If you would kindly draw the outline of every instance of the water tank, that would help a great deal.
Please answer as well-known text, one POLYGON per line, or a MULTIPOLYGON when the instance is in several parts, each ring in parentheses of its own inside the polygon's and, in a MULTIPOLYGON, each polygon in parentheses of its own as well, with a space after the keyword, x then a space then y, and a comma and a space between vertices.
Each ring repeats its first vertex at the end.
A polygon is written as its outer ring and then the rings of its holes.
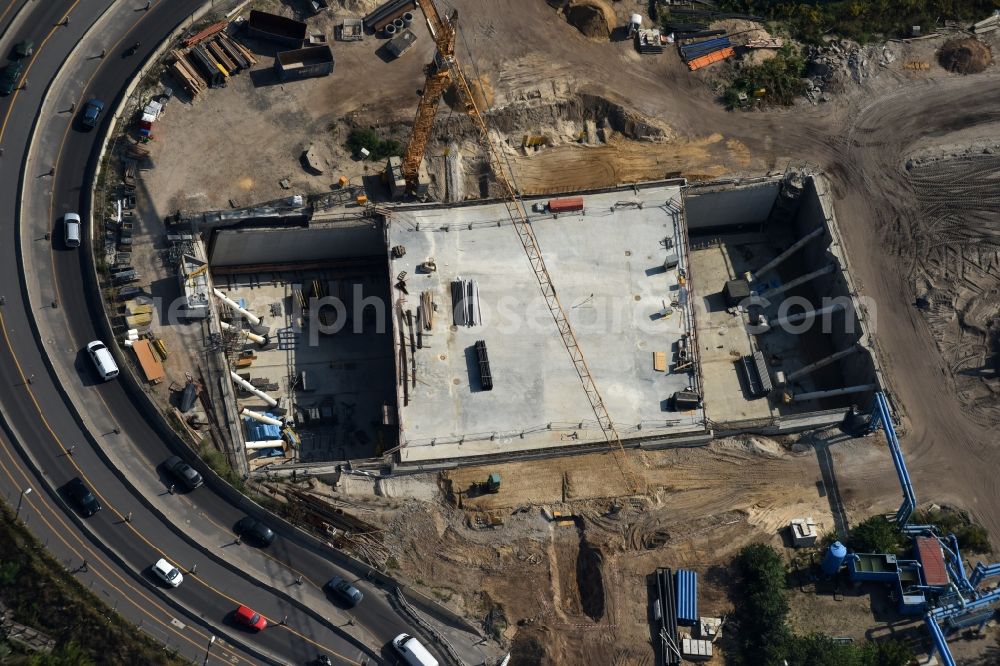
POLYGON ((821 564, 821 568, 824 573, 829 576, 835 575, 843 563, 847 555, 847 548, 840 542, 836 540, 829 548, 821 564))
POLYGON ((642 23, 642 16, 637 13, 633 13, 630 18, 630 23, 636 27, 640 27, 642 23))

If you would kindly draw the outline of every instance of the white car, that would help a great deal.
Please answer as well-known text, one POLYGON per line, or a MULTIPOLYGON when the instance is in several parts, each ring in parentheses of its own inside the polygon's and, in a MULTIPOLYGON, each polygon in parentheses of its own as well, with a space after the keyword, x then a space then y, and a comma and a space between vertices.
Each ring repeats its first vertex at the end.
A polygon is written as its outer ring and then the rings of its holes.
POLYGON ((178 569, 161 557, 153 566, 152 570, 163 582, 170 586, 176 588, 183 582, 183 576, 178 569))

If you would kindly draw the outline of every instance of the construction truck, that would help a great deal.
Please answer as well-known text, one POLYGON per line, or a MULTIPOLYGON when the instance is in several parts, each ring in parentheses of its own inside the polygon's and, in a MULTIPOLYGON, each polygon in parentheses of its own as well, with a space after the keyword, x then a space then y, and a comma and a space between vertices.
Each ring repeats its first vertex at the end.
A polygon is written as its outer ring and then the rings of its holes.
POLYGON ((500 491, 501 478, 499 473, 491 473, 485 482, 473 482, 470 487, 468 495, 472 496, 476 496, 488 494, 496 494, 500 491))

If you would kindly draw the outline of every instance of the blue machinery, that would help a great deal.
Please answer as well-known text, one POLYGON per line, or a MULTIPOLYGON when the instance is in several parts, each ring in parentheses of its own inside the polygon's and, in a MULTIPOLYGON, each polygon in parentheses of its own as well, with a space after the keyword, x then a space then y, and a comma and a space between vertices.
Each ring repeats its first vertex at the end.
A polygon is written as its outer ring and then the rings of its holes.
POLYGON ((916 501, 910 477, 908 473, 894 428, 888 404, 884 394, 880 391, 875 393, 875 403, 871 415, 870 428, 872 432, 882 425, 888 442, 892 460, 901 484, 903 495, 903 501, 895 517, 895 521, 900 528, 905 528, 916 506, 916 501))
POLYGON ((907 525, 916 505, 915 495, 894 428, 887 400, 883 392, 876 392, 870 422, 870 432, 882 426, 902 489, 903 501, 895 516, 895 522, 908 535, 924 535, 936 537, 945 555, 952 593, 939 599, 945 602, 925 614, 925 623, 945 666, 957 666, 946 642, 946 634, 964 628, 977 625, 980 629, 994 614, 993 604, 1000 601, 1000 587, 982 592, 977 589, 984 579, 1000 575, 1000 563, 988 565, 977 563, 970 577, 966 573, 955 535, 949 535, 947 539, 938 536, 930 525, 907 525))

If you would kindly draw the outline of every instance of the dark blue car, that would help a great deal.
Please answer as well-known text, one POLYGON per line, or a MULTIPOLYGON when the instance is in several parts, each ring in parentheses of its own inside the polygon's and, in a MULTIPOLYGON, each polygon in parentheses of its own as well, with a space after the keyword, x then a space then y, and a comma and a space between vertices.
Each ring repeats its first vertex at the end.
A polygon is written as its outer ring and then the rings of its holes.
POLYGON ((88 101, 83 110, 81 120, 84 126, 88 128, 93 128, 97 126, 99 118, 105 106, 101 100, 95 98, 88 101))

